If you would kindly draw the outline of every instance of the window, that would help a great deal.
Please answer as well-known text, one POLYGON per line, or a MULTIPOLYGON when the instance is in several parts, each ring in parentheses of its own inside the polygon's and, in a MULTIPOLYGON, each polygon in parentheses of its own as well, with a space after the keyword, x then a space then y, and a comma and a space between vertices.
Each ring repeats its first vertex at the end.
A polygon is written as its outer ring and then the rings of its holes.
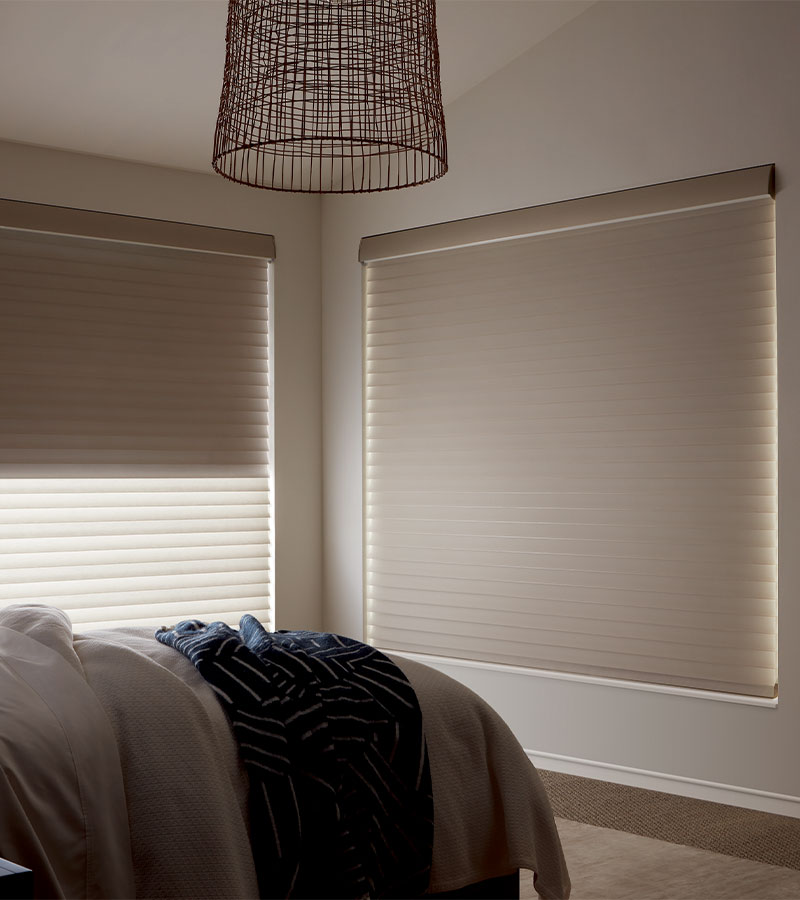
POLYGON ((365 275, 365 591, 368 640, 383 648, 771 697, 776 690, 776 326, 773 169, 767 166, 367 238, 361 243, 365 275))
POLYGON ((52 604, 66 610, 77 628, 171 623, 190 616, 235 622, 244 611, 272 623, 271 574, 269 270, 275 242, 266 236, 2 200, 0 210, 0 605, 24 602, 52 604))

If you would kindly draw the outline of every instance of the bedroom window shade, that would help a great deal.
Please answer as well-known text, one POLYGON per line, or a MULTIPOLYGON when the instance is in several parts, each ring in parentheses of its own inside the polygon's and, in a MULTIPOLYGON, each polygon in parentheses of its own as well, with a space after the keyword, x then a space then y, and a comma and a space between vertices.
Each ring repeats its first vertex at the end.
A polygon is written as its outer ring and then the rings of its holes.
POLYGON ((170 624, 186 617, 223 620, 235 625, 244 611, 272 623, 271 570, 269 263, 275 252, 271 236, 3 201, 0 218, 0 605, 24 602, 52 604, 67 610, 77 630, 104 626, 170 624))
POLYGON ((772 167, 767 166, 367 238, 360 253, 365 266, 365 591, 368 640, 379 647, 545 669, 771 697, 776 691, 777 443, 775 248, 772 167))

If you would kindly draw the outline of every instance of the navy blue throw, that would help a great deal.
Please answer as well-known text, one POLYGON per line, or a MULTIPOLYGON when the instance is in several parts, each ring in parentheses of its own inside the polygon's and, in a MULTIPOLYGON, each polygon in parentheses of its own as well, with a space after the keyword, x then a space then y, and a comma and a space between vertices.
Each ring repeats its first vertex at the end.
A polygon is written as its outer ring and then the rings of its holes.
POLYGON ((422 895, 428 886, 432 851, 433 815, 429 765, 418 701, 404 674, 386 656, 368 645, 341 636, 303 631, 267 632, 253 616, 242 617, 239 632, 224 624, 189 621, 156 633, 157 639, 187 656, 215 691, 229 717, 250 782, 251 841, 262 898, 322 898, 410 897, 422 895))

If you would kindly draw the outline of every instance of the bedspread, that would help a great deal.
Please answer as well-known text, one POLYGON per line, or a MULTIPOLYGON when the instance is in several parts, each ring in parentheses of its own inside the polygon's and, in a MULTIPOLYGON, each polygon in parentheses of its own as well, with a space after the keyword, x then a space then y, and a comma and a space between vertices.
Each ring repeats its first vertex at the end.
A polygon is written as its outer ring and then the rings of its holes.
MULTIPOLYGON (((209 898, 258 897, 258 889, 248 835, 247 781, 226 716, 210 688, 186 658, 154 640, 151 629, 118 629, 74 635, 65 613, 48 607, 19 605, 0 612, 0 855, 35 869, 37 895, 60 897, 164 897, 209 898)), ((447 891, 521 867, 537 871, 536 889, 544 899, 569 896, 569 881, 549 803, 537 773, 500 717, 471 691, 429 667, 394 656, 418 695, 427 737, 434 797, 434 844, 430 891, 447 891)))

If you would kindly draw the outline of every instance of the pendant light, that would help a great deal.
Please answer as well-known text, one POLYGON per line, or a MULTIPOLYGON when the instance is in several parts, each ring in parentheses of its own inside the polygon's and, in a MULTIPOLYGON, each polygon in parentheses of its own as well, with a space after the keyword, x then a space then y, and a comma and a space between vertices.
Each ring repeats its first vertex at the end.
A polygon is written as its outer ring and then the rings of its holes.
POLYGON ((446 137, 441 94, 434 0, 229 0, 224 80, 214 142, 213 168, 226 178, 249 186, 287 191, 323 193, 356 193, 400 188, 429 182, 447 171, 446 137))

